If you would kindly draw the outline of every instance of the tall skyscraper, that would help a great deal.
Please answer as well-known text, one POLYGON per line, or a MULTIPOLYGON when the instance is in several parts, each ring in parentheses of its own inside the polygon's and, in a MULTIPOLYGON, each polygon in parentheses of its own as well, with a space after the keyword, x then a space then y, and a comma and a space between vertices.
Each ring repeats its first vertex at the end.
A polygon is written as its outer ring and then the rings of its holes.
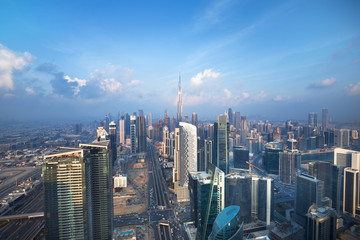
POLYGON ((235 112, 235 127, 237 131, 240 131, 241 125, 241 121, 240 112, 235 112))
POLYGON ((178 92, 178 99, 177 106, 178 104, 177 119, 177 124, 178 124, 183 121, 183 112, 182 99, 182 95, 181 80, 181 76, 179 72, 178 92))
POLYGON ((148 125, 149 127, 152 126, 152 113, 149 113, 148 118, 148 125))
POLYGON ((125 135, 127 139, 130 135, 130 115, 127 113, 126 112, 125 119, 125 135))
POLYGON ((113 194, 112 164, 109 157, 110 140, 100 139, 88 144, 80 144, 80 147, 87 151, 84 154, 85 158, 86 192, 88 231, 90 239, 112 239, 113 221, 113 194))
POLYGON ((61 148, 44 157, 44 162, 42 170, 44 191, 45 211, 44 210, 45 224, 45 235, 46 239, 87 239, 86 222, 86 195, 85 174, 84 152, 82 149, 68 148, 61 148))
POLYGON ((313 204, 309 209, 307 215, 306 234, 306 240, 336 240, 337 228, 337 216, 335 210, 331 208, 327 207, 319 207, 313 204))
POLYGON ((300 152, 296 151, 287 151, 283 152, 279 152, 279 179, 284 183, 293 185, 294 183, 295 185, 295 179, 296 171, 300 168, 301 160, 301 156, 300 152))
POLYGON ((274 183, 272 179, 264 177, 260 177, 256 175, 251 175, 246 171, 242 170, 237 173, 233 173, 226 175, 225 180, 225 186, 226 190, 225 195, 226 206, 236 205, 240 207, 240 216, 242 220, 246 223, 250 223, 252 220, 252 216, 263 221, 269 226, 274 217, 274 183))
POLYGON ((197 127, 198 127, 198 116, 196 112, 193 112, 192 115, 192 124, 197 127))
POLYGON ((328 128, 328 109, 322 109, 322 126, 323 130, 329 129, 328 128))
POLYGON ((213 157, 213 142, 211 138, 207 138, 206 140, 205 138, 204 151, 204 172, 207 168, 207 166, 210 161, 211 164, 213 157))
POLYGON ((125 144, 125 121, 124 116, 121 116, 119 123, 119 130, 120 140, 120 144, 125 144))
POLYGON ((111 163, 114 164, 117 158, 117 150, 116 135, 117 137, 116 130, 116 123, 113 121, 112 120, 109 124, 109 133, 111 149, 111 163))
POLYGON ((359 193, 360 195, 359 186, 359 177, 360 173, 359 169, 345 168, 344 175, 344 182, 343 203, 343 211, 351 214, 355 217, 360 217, 360 204, 359 193))
POLYGON ((197 229, 197 235, 196 239, 202 240, 207 239, 210 234, 212 230, 214 221, 218 215, 225 207, 225 187, 224 172, 212 164, 210 162, 208 166, 207 172, 191 172, 190 175, 189 182, 190 202, 193 214, 197 229))
POLYGON ((279 152, 282 152, 283 150, 283 143, 281 142, 270 142, 265 145, 265 153, 263 157, 263 163, 265 166, 265 170, 270 174, 279 174, 279 152))
POLYGON ((234 114, 231 108, 229 108, 228 111, 228 117, 229 123, 230 125, 234 125, 234 114))
POLYGON ((219 115, 218 117, 218 121, 214 123, 214 132, 213 153, 213 164, 222 170, 225 174, 229 174, 229 125, 228 120, 226 115, 219 115))
POLYGON ((248 169, 249 165, 245 162, 249 161, 249 150, 245 149, 247 148, 242 147, 238 146, 240 147, 234 147, 233 150, 233 156, 234 168, 237 168, 248 169))
POLYGON ((136 153, 136 116, 132 115, 130 118, 130 132, 131 148, 131 153, 136 153))
POLYGON ((296 174, 295 203, 295 219, 297 223, 304 227, 305 227, 306 223, 306 216, 305 216, 308 212, 309 207, 313 204, 315 204, 318 206, 322 206, 323 185, 323 181, 319 180, 312 176, 304 174, 296 174))
POLYGON ((170 156, 170 138, 169 131, 167 126, 164 126, 163 129, 162 141, 163 145, 162 146, 163 156, 167 158, 168 157, 170 156))
POLYGON ((146 121, 144 116, 142 115, 141 115, 137 117, 137 133, 138 147, 137 152, 146 152, 146 121))
POLYGON ((315 112, 310 112, 308 115, 308 125, 312 126, 313 127, 317 127, 318 125, 318 114, 315 112))

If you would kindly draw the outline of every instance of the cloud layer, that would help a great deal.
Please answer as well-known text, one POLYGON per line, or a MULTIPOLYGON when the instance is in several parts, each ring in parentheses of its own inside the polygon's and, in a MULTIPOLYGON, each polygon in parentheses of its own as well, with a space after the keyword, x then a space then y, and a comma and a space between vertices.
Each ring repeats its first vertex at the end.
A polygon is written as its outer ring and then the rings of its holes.
POLYGON ((353 96, 358 95, 360 95, 360 81, 354 84, 349 84, 346 88, 347 91, 349 95, 353 96))
POLYGON ((206 69, 202 72, 200 72, 195 75, 195 76, 191 78, 191 86, 196 87, 198 87, 202 85, 206 79, 212 79, 210 78, 216 79, 220 76, 220 72, 216 72, 211 69, 206 69))

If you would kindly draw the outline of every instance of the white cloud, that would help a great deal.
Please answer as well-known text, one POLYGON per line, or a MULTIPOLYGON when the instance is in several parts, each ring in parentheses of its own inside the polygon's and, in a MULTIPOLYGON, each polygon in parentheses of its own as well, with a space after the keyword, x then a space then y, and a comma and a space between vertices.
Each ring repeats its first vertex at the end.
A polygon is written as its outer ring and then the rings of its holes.
POLYGON ((211 69, 206 69, 202 72, 197 73, 194 77, 191 78, 191 86, 198 87, 204 83, 202 82, 206 79, 212 78, 216 79, 220 76, 220 72, 211 71, 213 70, 211 69))
POLYGON ((139 80, 132 80, 126 85, 129 86, 134 86, 143 84, 145 82, 143 82, 139 80))
POLYGON ((310 85, 309 87, 314 88, 322 88, 329 87, 336 83, 337 80, 333 77, 331 78, 327 78, 323 80, 322 80, 310 85))
POLYGON ((18 71, 22 70, 33 62, 36 59, 30 53, 26 52, 22 53, 18 53, 11 50, 1 44, 0 45, 0 89, 6 90, 14 90, 13 74, 17 69, 18 71))
POLYGON ((273 100, 276 101, 283 101, 288 100, 291 98, 288 96, 284 96, 278 95, 274 97, 273 100))
POLYGON ((76 77, 72 79, 68 76, 67 75, 63 77, 65 78, 63 79, 66 79, 68 83, 75 83, 79 84, 75 87, 74 88, 74 95, 77 95, 80 91, 80 87, 86 86, 87 80, 76 78, 76 77))
POLYGON ((28 87, 26 89, 25 87, 26 94, 31 95, 35 94, 34 93, 34 90, 32 88, 28 87))
POLYGON ((346 88, 347 91, 349 95, 353 96, 356 95, 360 95, 360 81, 355 84, 349 84, 346 88))
POLYGON ((241 94, 244 99, 245 99, 249 98, 249 93, 245 92, 244 92, 241 94))
POLYGON ((104 80, 100 82, 100 88, 103 90, 114 94, 115 93, 121 93, 123 89, 123 84, 121 82, 114 78, 105 78, 107 79, 102 79, 104 80))
POLYGON ((232 94, 230 90, 226 89, 224 89, 225 94, 227 98, 231 98, 232 96, 232 94))

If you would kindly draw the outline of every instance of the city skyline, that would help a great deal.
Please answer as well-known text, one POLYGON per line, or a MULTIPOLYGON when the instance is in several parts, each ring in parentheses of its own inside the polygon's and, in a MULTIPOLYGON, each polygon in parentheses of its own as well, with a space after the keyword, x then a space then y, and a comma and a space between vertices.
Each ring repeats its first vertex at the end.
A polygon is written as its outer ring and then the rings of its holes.
POLYGON ((329 117, 340 120, 360 120, 360 113, 354 110, 360 101, 360 15, 360 3, 356 1, 330 2, 326 3, 306 1, 285 2, 281 1, 269 2, 206 1, 182 3, 154 2, 115 3, 101 4, 97 2, 55 3, 51 2, 38 4, 6 1, 0 4, 0 20, 2 24, 2 33, 0 37, 0 111, 4 112, 0 120, 30 120, 53 119, 76 120, 103 116, 106 112, 129 112, 133 109, 143 109, 154 114, 155 120, 167 108, 171 117, 176 115, 178 75, 181 71, 183 116, 191 116, 191 112, 197 112, 200 119, 212 119, 229 107, 242 114, 271 120, 306 119, 307 112, 317 112, 320 116, 322 107, 329 109, 329 117))

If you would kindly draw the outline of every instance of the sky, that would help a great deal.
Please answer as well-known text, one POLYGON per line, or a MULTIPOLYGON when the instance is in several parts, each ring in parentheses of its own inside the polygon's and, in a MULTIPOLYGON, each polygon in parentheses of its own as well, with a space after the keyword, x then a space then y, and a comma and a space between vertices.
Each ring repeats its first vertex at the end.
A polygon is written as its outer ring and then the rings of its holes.
POLYGON ((267 120, 306 119, 308 112, 318 112, 321 117, 321 108, 328 108, 330 117, 335 120, 360 120, 360 1, 264 1, 210 0, 190 1, 25 1, 2 0, 0 6, 0 120, 85 120, 101 117, 110 112, 114 117, 118 113, 134 112, 142 108, 146 114, 151 112, 155 118, 162 117, 166 108, 171 116, 176 116, 177 84, 181 71, 184 115, 190 116, 193 111, 197 112, 200 120, 214 119, 229 108, 251 118, 267 120))

